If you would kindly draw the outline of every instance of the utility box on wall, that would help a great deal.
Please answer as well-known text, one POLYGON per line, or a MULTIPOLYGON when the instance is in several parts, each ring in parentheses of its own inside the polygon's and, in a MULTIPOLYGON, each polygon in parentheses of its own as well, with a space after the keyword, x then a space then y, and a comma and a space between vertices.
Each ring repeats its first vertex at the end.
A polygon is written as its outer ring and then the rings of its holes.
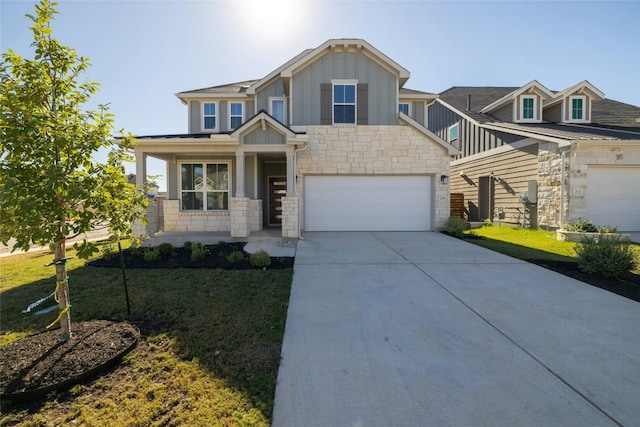
POLYGON ((529 202, 532 203, 537 203, 537 181, 535 180, 529 180, 528 183, 528 188, 527 197, 529 202))

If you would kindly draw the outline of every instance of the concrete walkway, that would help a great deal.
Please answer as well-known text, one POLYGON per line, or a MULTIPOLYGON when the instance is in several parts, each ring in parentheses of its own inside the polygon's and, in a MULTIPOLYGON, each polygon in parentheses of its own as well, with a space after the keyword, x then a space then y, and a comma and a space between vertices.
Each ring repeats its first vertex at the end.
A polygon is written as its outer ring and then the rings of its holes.
POLYGON ((273 426, 363 426, 575 426, 640 425, 640 304, 531 264, 498 254, 438 233, 389 233, 306 233, 304 241, 299 241, 276 393, 273 426))

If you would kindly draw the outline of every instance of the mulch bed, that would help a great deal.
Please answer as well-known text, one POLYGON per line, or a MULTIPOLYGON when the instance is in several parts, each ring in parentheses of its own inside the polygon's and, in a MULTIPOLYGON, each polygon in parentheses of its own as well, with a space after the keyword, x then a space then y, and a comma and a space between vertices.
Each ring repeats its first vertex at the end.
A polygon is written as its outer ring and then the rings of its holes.
MULTIPOLYGON (((222 242, 215 245, 206 245, 206 254, 203 260, 192 261, 189 243, 182 247, 174 247, 174 254, 161 254, 159 259, 155 261, 147 261, 144 257, 145 252, 155 249, 146 247, 140 248, 130 248, 122 251, 125 268, 150 268, 154 269, 161 268, 219 268, 229 270, 257 269, 249 261, 250 254, 244 251, 245 242, 222 242), (226 257, 235 251, 241 252, 245 258, 241 261, 230 263, 226 257)), ((98 267, 122 267, 119 253, 115 252, 89 262, 86 265, 98 267)), ((277 269, 292 268, 294 263, 294 257, 271 257, 271 264, 267 269, 277 269)))
POLYGON ((3 406, 10 402, 28 401, 42 397, 50 392, 70 386, 113 366, 125 353, 134 347, 140 335, 139 329, 126 322, 115 322, 103 320, 72 323, 72 338, 61 341, 61 331, 57 329, 29 336, 0 348, 0 391, 3 406))

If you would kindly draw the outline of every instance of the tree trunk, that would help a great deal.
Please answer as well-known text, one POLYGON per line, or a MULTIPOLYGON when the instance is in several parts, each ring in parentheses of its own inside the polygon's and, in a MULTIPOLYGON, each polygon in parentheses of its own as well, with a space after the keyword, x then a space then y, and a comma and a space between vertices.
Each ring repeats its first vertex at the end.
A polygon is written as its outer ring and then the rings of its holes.
MULTIPOLYGON (((59 235, 57 240, 55 243, 55 257, 56 279, 58 286, 58 301, 60 310, 64 310, 69 304, 69 286, 67 278, 67 269, 65 257, 66 257, 66 236, 59 235)), ((71 337, 71 328, 70 311, 67 309, 60 319, 61 331, 61 339, 65 340, 71 337)))

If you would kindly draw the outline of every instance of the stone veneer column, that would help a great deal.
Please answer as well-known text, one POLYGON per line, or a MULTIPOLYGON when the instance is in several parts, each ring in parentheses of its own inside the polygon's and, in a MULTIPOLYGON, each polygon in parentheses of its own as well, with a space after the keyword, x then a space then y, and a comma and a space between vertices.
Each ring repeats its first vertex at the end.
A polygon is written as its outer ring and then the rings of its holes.
POLYGON ((299 197, 282 197, 282 238, 299 238, 299 197))
POLYGON ((246 197, 235 197, 230 199, 230 204, 229 208, 231 228, 231 237, 248 237, 250 233, 249 226, 250 199, 246 197))

